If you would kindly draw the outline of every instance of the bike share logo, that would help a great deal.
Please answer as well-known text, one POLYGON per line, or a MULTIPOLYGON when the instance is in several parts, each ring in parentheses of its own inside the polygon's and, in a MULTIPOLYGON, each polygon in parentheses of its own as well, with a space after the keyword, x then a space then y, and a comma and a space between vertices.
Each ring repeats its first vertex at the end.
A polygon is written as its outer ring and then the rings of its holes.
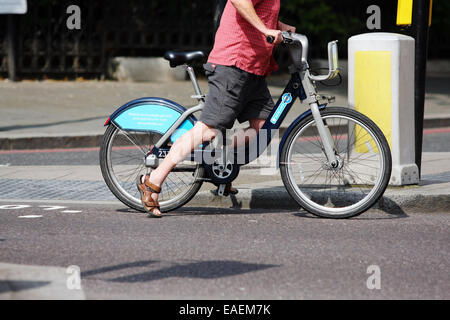
POLYGON ((273 115, 270 121, 272 124, 276 124, 276 123, 286 107, 291 101, 292 103, 292 97, 290 93, 284 93, 282 97, 282 101, 273 115))

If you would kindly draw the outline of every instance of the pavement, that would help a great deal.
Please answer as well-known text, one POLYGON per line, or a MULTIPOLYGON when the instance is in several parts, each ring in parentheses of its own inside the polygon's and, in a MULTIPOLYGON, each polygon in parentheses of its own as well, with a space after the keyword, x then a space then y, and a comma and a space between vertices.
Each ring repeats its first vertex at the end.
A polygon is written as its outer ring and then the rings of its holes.
MULTIPOLYGON (((78 147, 97 147, 105 129, 103 125, 107 118, 120 106, 131 100, 142 97, 165 97, 187 107, 195 105, 197 101, 190 98, 194 92, 190 81, 154 82, 137 83, 106 81, 33 81, 11 82, 5 80, 0 82, 0 106, 1 114, 0 135, 0 150, 78 147)), ((450 127, 450 77, 437 75, 427 78, 424 128, 450 127)), ((347 84, 345 80, 339 87, 319 87, 319 93, 335 95, 336 101, 330 105, 341 106, 347 106, 347 84)), ((288 80, 286 76, 274 76, 269 79, 269 87, 275 101, 279 98, 288 80)), ((285 120, 284 124, 288 124, 300 114, 307 110, 307 106, 297 101, 285 120)), ((198 79, 202 92, 207 93, 207 83, 205 79, 198 79)))
MULTIPOLYGON (((193 92, 190 81, 176 81, 161 83, 123 83, 108 81, 32 81, 12 82, 0 81, 0 154, 19 150, 65 148, 97 148, 105 129, 103 124, 111 113, 126 102, 136 98, 148 96, 162 96, 187 106, 193 106, 196 102, 189 97, 193 92)), ((117 201, 104 184, 99 167, 90 165, 25 166, 15 167, 0 163, 1 200, 20 199, 23 194, 27 194, 29 200, 50 200, 54 202, 66 200, 81 202, 111 203, 117 201), (61 187, 71 181, 72 192, 61 192, 61 187), (21 191, 17 190, 17 181, 28 182, 21 184, 21 191)), ((390 213, 433 212, 450 213, 450 149, 449 152, 424 152, 422 160, 422 177, 418 185, 399 187, 389 187, 374 209, 390 213)), ((279 173, 262 174, 256 162, 243 169, 234 184, 239 190, 239 194, 229 197, 219 197, 210 192, 211 185, 205 184, 187 206, 200 207, 254 209, 299 209, 284 189, 279 173)), ((0 299, 44 299, 58 296, 59 291, 68 292, 66 286, 67 270, 31 266, 26 270, 17 265, 0 264, 0 299), (39 292, 39 286, 43 285, 55 291, 47 296, 39 292)), ((450 127, 450 76, 428 76, 427 82, 424 129, 450 127)), ((320 93, 336 95, 336 102, 331 105, 347 105, 345 81, 339 88, 321 88, 320 93)), ((287 81, 286 77, 278 76, 269 80, 269 87, 274 99, 278 99, 287 81)), ((297 102, 287 118, 287 123, 306 110, 306 106, 297 102)), ((60 299, 84 299, 83 292, 74 290, 60 299)), ((203 92, 207 92, 207 81, 200 78, 200 86, 203 92)))

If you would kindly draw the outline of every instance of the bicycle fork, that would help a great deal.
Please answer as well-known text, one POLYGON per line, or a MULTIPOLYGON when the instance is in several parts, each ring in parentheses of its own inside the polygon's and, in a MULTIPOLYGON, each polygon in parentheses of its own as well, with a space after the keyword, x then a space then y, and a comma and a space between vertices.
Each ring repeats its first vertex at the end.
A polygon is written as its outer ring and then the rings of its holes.
POLYGON ((306 101, 309 105, 314 119, 316 124, 317 129, 322 142, 323 147, 323 151, 325 154, 329 165, 333 168, 339 167, 339 165, 334 146, 334 142, 332 136, 328 127, 324 122, 320 113, 319 107, 318 105, 317 94, 315 86, 310 79, 311 77, 309 71, 306 66, 302 66, 305 68, 301 73, 300 76, 302 84, 307 96, 306 101))
POLYGON ((321 139, 325 155, 326 155, 329 165, 334 168, 338 166, 338 160, 337 160, 334 146, 334 142, 329 129, 322 118, 320 112, 317 102, 310 103, 310 108, 312 112, 313 117, 315 121, 318 132, 321 139))

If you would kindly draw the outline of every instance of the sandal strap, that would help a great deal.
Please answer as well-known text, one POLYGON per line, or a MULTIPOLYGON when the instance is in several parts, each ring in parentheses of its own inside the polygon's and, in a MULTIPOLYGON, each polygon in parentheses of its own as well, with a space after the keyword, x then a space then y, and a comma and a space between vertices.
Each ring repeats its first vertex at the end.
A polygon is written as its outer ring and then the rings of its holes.
POLYGON ((159 209, 160 208, 159 203, 156 199, 155 201, 151 196, 144 195, 142 201, 143 205, 144 205, 148 208, 152 209, 155 208, 159 209))
POLYGON ((151 194, 154 192, 146 190, 148 191, 144 191, 142 195, 142 200, 143 202, 151 204, 152 203, 156 203, 156 205, 160 205, 158 204, 158 200, 154 200, 151 196, 151 194))
POLYGON ((160 208, 159 204, 158 206, 154 205, 149 206, 148 203, 145 203, 145 206, 150 210, 156 209, 155 208, 159 210, 160 208))
POLYGON ((158 186, 149 181, 149 177, 151 177, 147 174, 145 177, 144 182, 145 186, 146 186, 153 192, 159 194, 161 191, 161 187, 158 186))

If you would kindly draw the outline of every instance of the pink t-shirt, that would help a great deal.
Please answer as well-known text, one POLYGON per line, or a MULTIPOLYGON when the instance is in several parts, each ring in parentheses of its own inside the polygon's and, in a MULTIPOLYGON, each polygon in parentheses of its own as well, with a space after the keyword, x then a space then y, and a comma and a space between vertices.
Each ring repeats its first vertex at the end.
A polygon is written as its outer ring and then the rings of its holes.
MULTIPOLYGON (((250 73, 258 75, 268 75, 273 71, 277 70, 278 66, 272 56, 273 44, 268 43, 264 35, 244 19, 237 11, 231 1, 228 1, 225 7, 218 30, 216 34, 214 46, 208 58, 208 62, 221 65, 230 66, 235 66, 250 73)), ((247 0, 252 2, 255 8, 257 14, 268 29, 277 29, 280 6, 280 0, 247 0)))

